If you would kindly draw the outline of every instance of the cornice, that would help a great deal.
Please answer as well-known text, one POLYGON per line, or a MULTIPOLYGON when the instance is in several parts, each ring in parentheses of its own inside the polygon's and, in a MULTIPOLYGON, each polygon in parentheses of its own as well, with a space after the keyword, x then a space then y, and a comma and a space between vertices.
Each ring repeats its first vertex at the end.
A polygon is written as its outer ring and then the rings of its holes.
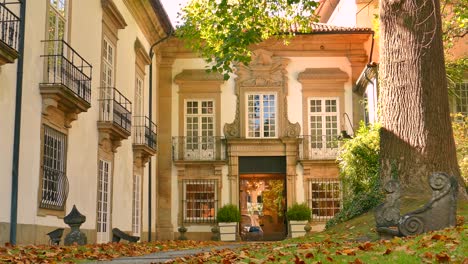
POLYGON ((108 15, 116 29, 124 29, 127 25, 127 24, 124 18, 113 1, 114 0, 101 0, 101 4, 103 9, 103 12, 108 15))
POLYGON ((206 70, 202 69, 185 69, 180 73, 175 76, 174 80, 176 84, 178 84, 186 82, 209 82, 222 83, 224 82, 223 75, 219 73, 207 72, 206 70))
POLYGON ((134 48, 136 56, 137 62, 141 62, 145 65, 149 65, 151 63, 151 59, 148 54, 148 53, 145 49, 145 48, 141 42, 137 37, 134 44, 134 48))
POLYGON ((342 82, 346 82, 349 78, 348 74, 338 68, 307 68, 306 70, 298 74, 298 81, 302 83, 307 82, 320 80, 325 81, 342 82))

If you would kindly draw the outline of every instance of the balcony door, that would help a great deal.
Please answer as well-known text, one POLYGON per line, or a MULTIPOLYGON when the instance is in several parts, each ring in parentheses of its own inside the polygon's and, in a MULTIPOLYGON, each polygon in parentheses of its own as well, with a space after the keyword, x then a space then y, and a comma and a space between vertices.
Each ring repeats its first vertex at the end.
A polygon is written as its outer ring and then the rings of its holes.
POLYGON ((332 97, 330 98, 313 98, 309 99, 309 122, 310 144, 310 153, 309 157, 318 157, 316 156, 335 158, 338 150, 339 120, 338 108, 339 102, 337 97, 332 97))
POLYGON ((185 105, 185 144, 184 153, 185 159, 208 160, 213 159, 215 154, 214 121, 214 100, 186 100, 185 105))
POLYGON ((99 160, 98 190, 97 218, 97 243, 104 243, 109 242, 110 236, 110 220, 111 198, 111 162, 103 160, 99 160))

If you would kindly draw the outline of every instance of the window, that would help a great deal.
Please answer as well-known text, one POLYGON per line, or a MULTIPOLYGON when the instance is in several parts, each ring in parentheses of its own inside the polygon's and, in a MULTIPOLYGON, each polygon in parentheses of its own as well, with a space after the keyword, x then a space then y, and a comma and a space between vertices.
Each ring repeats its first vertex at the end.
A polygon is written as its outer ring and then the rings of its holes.
POLYGON ((109 241, 110 233, 110 219, 111 197, 111 163, 107 161, 103 160, 99 160, 98 190, 97 219, 97 243, 104 243, 109 241))
POLYGON ((455 101, 455 109, 454 109, 456 113, 463 113, 464 115, 468 115, 468 82, 463 82, 465 83, 458 84, 455 89, 456 96, 455 101))
POLYGON ((114 67, 115 49, 113 45, 105 38, 103 40, 103 54, 102 61, 103 59, 102 66, 102 77, 101 86, 104 87, 113 87, 114 85, 114 67))
POLYGON ((313 152, 314 156, 321 154, 326 155, 331 154, 330 149, 338 149, 338 129, 339 125, 338 102, 338 98, 313 98, 309 100, 309 122, 310 144, 311 150, 317 150, 318 152, 313 152))
POLYGON ((68 0, 49 0, 48 26, 48 40, 64 40, 66 36, 67 26, 67 10, 68 0))
POLYGON ((214 100, 185 100, 185 157, 189 159, 213 159, 215 151, 214 124, 214 100))
POLYGON ((42 195, 40 207, 43 208, 59 210, 63 210, 64 208, 68 192, 68 182, 66 176, 66 147, 67 139, 66 135, 48 126, 44 125, 43 152, 43 163, 42 186, 42 195))
POLYGON ((143 110, 143 93, 144 95, 143 86, 143 79, 139 76, 136 77, 135 92, 135 107, 134 111, 135 115, 133 116, 143 116, 144 111, 143 110))
POLYGON ((140 229, 141 217, 141 176, 136 174, 133 177, 133 197, 132 202, 133 206, 132 215, 132 232, 134 236, 141 236, 140 234, 141 227, 140 229))
POLYGON ((333 217, 340 210, 341 206, 341 185, 339 179, 330 179, 319 178, 315 179, 310 179, 308 182, 309 197, 308 198, 308 204, 312 211, 312 221, 324 221, 333 217))
POLYGON ((248 121, 247 130, 247 138, 274 138, 277 136, 276 113, 277 109, 276 100, 276 94, 247 94, 247 117, 248 121))
POLYGON ((217 180, 183 180, 183 210, 184 222, 201 223, 215 222, 215 216, 217 209, 217 180))

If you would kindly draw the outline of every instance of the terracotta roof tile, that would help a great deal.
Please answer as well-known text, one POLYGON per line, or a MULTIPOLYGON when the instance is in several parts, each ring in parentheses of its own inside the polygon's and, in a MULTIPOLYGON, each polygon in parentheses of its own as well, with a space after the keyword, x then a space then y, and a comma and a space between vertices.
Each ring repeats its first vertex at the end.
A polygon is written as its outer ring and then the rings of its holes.
POLYGON ((325 33, 371 33, 373 32, 371 28, 359 27, 348 27, 331 25, 323 23, 319 23, 315 22, 311 24, 311 32, 303 32, 299 29, 298 25, 292 25, 290 31, 290 32, 295 33, 304 34, 325 33))

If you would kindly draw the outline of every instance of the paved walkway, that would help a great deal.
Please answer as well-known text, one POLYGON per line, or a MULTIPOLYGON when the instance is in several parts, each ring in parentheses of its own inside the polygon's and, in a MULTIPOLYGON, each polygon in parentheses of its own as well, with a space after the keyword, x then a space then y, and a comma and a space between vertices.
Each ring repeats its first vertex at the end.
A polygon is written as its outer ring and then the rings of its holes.
POLYGON ((115 259, 111 261, 98 261, 84 262, 88 264, 94 263, 99 264, 134 264, 132 263, 139 264, 164 263, 164 262, 180 257, 194 255, 205 252, 211 252, 212 250, 216 250, 228 248, 232 249, 240 247, 246 244, 238 243, 234 244, 224 245, 223 246, 209 247, 196 249, 178 250, 164 251, 142 256, 134 257, 124 257, 115 259))

